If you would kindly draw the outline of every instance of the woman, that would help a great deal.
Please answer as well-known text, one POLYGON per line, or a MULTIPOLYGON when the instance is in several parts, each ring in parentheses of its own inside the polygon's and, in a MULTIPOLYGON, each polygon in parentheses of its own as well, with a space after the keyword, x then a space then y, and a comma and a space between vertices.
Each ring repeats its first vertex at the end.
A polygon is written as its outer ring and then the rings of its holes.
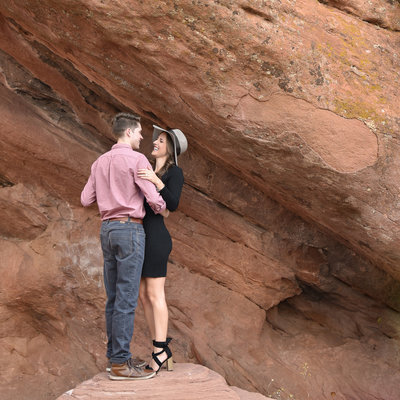
MULTIPOLYGON (((152 360, 146 368, 158 372, 166 361, 168 370, 173 370, 172 354, 168 346, 171 338, 167 338, 168 322, 168 310, 165 297, 165 285, 168 257, 172 248, 172 243, 170 235, 164 224, 164 220, 160 213, 156 215, 145 200, 146 215, 143 224, 146 234, 145 256, 139 295, 144 311, 146 320, 153 339, 153 347, 152 360)), ((154 170, 142 169, 138 171, 139 177, 151 181, 165 201, 169 211, 174 211, 178 206, 184 180, 182 170, 178 167, 177 156, 187 150, 187 141, 183 133, 179 129, 165 130, 154 125, 153 138, 153 150, 151 154, 154 158, 154 170)))

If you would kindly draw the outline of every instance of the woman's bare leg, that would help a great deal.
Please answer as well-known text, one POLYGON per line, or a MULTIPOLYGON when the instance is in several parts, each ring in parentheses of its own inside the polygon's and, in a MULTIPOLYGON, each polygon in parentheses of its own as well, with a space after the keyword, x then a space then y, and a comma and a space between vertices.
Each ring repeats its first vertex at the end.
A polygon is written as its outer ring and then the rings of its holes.
MULTIPOLYGON (((166 277, 161 277, 159 278, 144 278, 146 282, 145 281, 146 294, 152 309, 154 331, 155 335, 153 336, 156 341, 165 342, 166 340, 168 328, 168 310, 165 295, 165 285, 166 277)), ((160 362, 164 361, 168 356, 165 352, 157 356, 160 362)), ((158 369, 158 366, 153 359, 149 365, 154 369, 158 369)), ((154 347, 153 349, 154 353, 162 352, 162 348, 154 347)))
POLYGON ((141 278, 141 281, 139 291, 139 298, 143 308, 146 321, 150 332, 151 338, 153 341, 155 337, 155 330, 154 321, 153 308, 149 298, 147 294, 147 283, 146 278, 141 278))

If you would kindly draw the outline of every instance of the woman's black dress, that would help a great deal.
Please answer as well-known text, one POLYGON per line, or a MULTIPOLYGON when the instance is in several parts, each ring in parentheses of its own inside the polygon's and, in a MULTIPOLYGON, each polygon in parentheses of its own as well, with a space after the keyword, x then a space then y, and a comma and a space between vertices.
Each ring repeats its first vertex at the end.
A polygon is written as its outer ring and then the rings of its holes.
MULTIPOLYGON (((144 203, 146 214, 143 220, 143 224, 146 235, 145 250, 145 255, 142 273, 142 277, 166 277, 167 271, 167 264, 169 255, 172 249, 172 243, 170 235, 164 223, 164 218, 159 214, 155 214, 146 201, 144 203)), ((169 211, 174 211, 177 209, 184 181, 182 169, 174 165, 165 172, 161 178, 165 186, 160 192, 160 194, 164 200, 169 211)))

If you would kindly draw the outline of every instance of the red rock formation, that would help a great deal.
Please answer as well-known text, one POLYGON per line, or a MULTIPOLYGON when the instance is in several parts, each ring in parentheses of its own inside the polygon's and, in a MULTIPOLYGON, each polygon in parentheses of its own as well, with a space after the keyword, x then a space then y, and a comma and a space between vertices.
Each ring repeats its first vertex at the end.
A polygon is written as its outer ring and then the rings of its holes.
MULTIPOLYGON (((11 0, 0 4, 0 204, 1 210, 0 355, 7 365, 0 377, 4 399, 26 398, 51 399, 105 367, 101 253, 98 242, 99 217, 96 208, 82 210, 78 197, 88 175, 91 162, 113 143, 108 126, 115 111, 132 110, 143 116, 145 131, 150 136, 151 123, 178 127, 186 133, 191 147, 182 159, 186 182, 180 207, 167 221, 175 242, 169 270, 168 293, 175 358, 179 361, 199 362, 223 375, 229 384, 280 399, 368 399, 397 400, 400 389, 400 364, 399 171, 399 126, 398 77, 399 6, 397 2, 318 1, 277 2, 216 0, 212 2, 181 0, 159 2, 123 1, 11 0)), ((145 357, 150 349, 143 317, 138 309, 134 351, 145 357)))
POLYGON ((131 382, 117 382, 109 380, 106 373, 97 374, 94 378, 80 384, 77 388, 69 390, 56 400, 70 400, 77 399, 100 400, 107 399, 122 400, 126 400, 136 397, 143 400, 147 399, 162 398, 166 400, 201 400, 206 399, 210 400, 223 398, 225 400, 268 400, 268 398, 259 394, 245 391, 235 387, 229 387, 221 376, 214 372, 206 368, 199 365, 189 364, 176 364, 174 368, 174 373, 169 373, 161 371, 155 379, 131 382))

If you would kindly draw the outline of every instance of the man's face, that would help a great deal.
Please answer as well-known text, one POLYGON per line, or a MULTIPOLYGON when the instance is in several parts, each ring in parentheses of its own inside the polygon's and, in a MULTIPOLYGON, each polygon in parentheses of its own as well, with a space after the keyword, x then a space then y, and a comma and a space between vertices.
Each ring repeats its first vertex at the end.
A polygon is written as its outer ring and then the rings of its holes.
POLYGON ((132 148, 135 149, 139 149, 140 147, 140 143, 143 138, 141 133, 142 131, 141 124, 137 124, 139 125, 135 128, 130 128, 130 143, 132 148))

